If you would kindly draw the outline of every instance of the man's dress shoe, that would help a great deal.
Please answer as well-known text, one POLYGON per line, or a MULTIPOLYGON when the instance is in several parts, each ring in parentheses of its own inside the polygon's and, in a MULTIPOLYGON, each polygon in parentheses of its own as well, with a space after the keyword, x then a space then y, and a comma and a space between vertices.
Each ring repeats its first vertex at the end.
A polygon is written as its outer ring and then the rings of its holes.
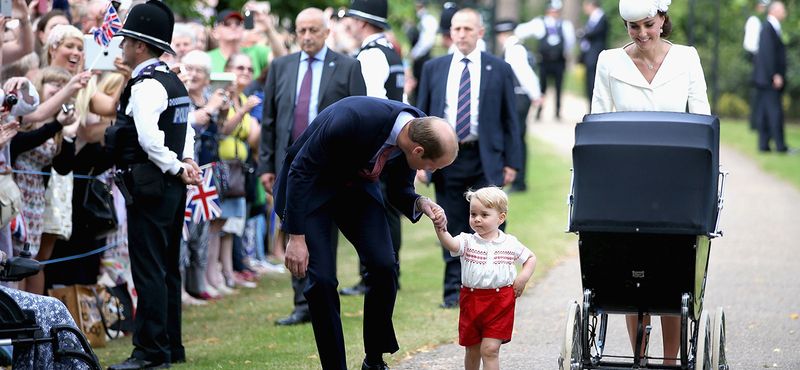
POLYGON ((168 363, 155 364, 155 363, 141 359, 131 357, 123 362, 119 364, 110 366, 107 370, 126 370, 149 369, 166 369, 171 368, 171 365, 168 363))
POLYGON ((342 295, 349 296, 353 296, 364 295, 366 291, 366 287, 363 281, 359 283, 352 287, 345 288, 341 289, 340 294, 342 295))
POLYGON ((389 369, 386 362, 381 361, 380 363, 372 366, 368 366, 365 362, 362 362, 362 370, 389 370, 389 369))
POLYGON ((289 316, 282 319, 276 320, 275 325, 284 326, 289 326, 301 324, 306 323, 311 321, 310 314, 303 312, 294 312, 289 316))

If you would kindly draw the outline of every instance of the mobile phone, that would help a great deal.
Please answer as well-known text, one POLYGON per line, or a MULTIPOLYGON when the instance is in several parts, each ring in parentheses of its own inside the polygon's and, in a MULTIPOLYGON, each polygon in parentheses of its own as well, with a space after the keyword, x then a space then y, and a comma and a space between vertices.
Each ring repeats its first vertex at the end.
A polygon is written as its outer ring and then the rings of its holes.
POLYGON ((118 69, 114 64, 115 59, 122 56, 122 49, 118 46, 122 43, 123 36, 114 36, 108 48, 105 48, 96 42, 93 35, 84 35, 84 68, 87 70, 91 69, 101 71, 113 71, 118 69), (93 62, 95 66, 91 66, 93 62))
POLYGON ((75 109, 74 105, 72 104, 62 104, 61 108, 64 113, 68 113, 70 111, 75 109))
POLYGON ((224 89, 228 87, 232 82, 236 80, 236 76, 234 73, 226 72, 217 72, 211 74, 210 77, 211 84, 210 87, 212 93, 219 89, 224 89))
POLYGON ((245 29, 250 30, 254 28, 254 12, 248 9, 249 10, 245 10, 244 15, 244 25, 245 29))
POLYGON ((0 11, 4 17, 11 19, 12 15, 12 0, 0 0, 0 11))
POLYGON ((48 11, 48 0, 39 0, 37 7, 37 11, 39 15, 43 15, 47 13, 48 11))

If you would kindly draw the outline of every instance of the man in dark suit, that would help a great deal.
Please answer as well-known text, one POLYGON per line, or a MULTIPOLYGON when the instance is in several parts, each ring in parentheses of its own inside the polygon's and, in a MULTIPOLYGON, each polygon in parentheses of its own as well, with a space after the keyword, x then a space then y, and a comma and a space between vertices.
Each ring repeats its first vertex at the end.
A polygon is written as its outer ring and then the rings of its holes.
POLYGON ((754 62, 754 70, 752 78, 752 82, 758 90, 758 96, 755 115, 758 126, 759 138, 759 150, 763 152, 770 151, 770 140, 774 141, 776 152, 788 152, 795 154, 795 150, 789 151, 784 141, 784 121, 781 97, 785 85, 786 67, 786 54, 785 47, 781 39, 781 23, 786 16, 786 10, 783 2, 777 1, 770 4, 766 20, 763 24, 759 42, 759 49, 754 62))
POLYGON ((606 49, 606 41, 608 29, 608 25, 607 18, 604 13, 603 9, 599 7, 599 0, 585 0, 583 3, 583 9, 589 18, 584 28, 576 32, 581 41, 580 46, 582 52, 580 60, 586 69, 586 92, 590 107, 591 105, 598 57, 601 52, 606 49))
MULTIPOLYGON (((298 14, 295 26, 298 44, 303 51, 275 59, 272 64, 266 81, 262 125, 262 133, 260 139, 258 172, 265 190, 271 194, 276 175, 279 172, 286 148, 294 142, 318 113, 330 105, 345 97, 366 94, 366 88, 358 60, 329 50, 324 44, 329 33, 326 18, 322 10, 309 7, 298 14)), ((307 279, 293 278, 294 298, 295 308, 290 316, 276 321, 276 325, 293 325, 311 321, 308 304, 303 294, 307 279)), ((334 247, 337 239, 333 237, 334 247)), ((339 234, 334 230, 334 235, 339 234)))
POLYGON ((382 172, 387 176, 387 196, 392 205, 414 222, 425 212, 438 228, 446 229, 446 217, 435 217, 433 211, 438 205, 414 192, 414 170, 438 170, 452 163, 458 152, 457 138, 451 126, 440 118, 428 117, 413 107, 394 101, 369 97, 348 97, 330 106, 320 113, 309 127, 288 150, 275 186, 275 205, 283 221, 282 230, 290 235, 286 253, 286 266, 297 277, 310 277, 304 293, 309 304, 316 341, 323 369, 347 369, 333 252, 330 245, 331 229, 333 222, 355 247, 361 262, 367 268, 364 307, 364 343, 366 356, 361 369, 387 369, 381 355, 399 350, 392 322, 392 315, 398 285, 396 265, 378 179, 382 172))
MULTIPOLYGON (((418 108, 429 115, 444 117, 459 133, 460 153, 454 164, 433 175, 437 201, 444 209, 450 224, 447 229, 453 236, 463 232, 471 232, 469 225, 469 204, 462 195, 468 188, 479 188, 490 184, 502 186, 512 183, 521 164, 521 156, 516 98, 514 91, 514 75, 510 65, 501 59, 477 49, 477 41, 483 37, 484 31, 481 15, 473 9, 466 8, 454 13, 451 22, 451 36, 457 48, 454 54, 433 59, 425 64, 419 84, 418 108)), ((457 308, 461 281, 460 259, 451 256, 449 251, 443 248, 443 255, 446 263, 444 283, 444 297, 443 308, 457 308)))

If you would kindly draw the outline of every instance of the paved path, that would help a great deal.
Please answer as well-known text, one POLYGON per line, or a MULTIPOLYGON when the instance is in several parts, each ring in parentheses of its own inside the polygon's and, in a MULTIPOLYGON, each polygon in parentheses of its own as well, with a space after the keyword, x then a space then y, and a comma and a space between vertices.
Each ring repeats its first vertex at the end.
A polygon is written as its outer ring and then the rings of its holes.
MULTIPOLYGON (((730 173, 721 223, 726 235, 713 241, 709 267, 705 303, 706 311, 721 306, 726 310, 727 347, 729 363, 732 369, 750 370, 767 368, 800 369, 800 277, 800 192, 789 184, 761 171, 753 161, 723 146, 720 163, 730 173)), ((581 300, 580 268, 577 258, 577 252, 573 252, 552 269, 518 300, 513 341, 501 348, 501 369, 556 369, 565 325, 564 313, 569 300, 581 300)), ((580 120, 587 107, 585 100, 573 97, 565 97, 562 122, 548 120, 550 110, 544 109, 542 122, 529 121, 529 132, 553 145, 558 152, 566 156, 570 155, 574 133, 574 123, 580 120)), ((463 368, 463 348, 455 344, 448 344, 417 354, 397 365, 393 369, 421 369, 438 370, 463 368)), ((606 353, 631 355, 623 318, 612 315, 609 320, 609 331, 606 353)), ((659 325, 655 324, 651 354, 658 356, 661 352, 659 325)))

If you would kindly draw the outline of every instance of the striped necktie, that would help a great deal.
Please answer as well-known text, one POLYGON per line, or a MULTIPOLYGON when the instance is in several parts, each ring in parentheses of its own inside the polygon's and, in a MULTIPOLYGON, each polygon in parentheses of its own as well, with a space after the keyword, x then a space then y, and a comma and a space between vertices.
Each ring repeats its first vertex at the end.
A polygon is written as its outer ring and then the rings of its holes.
POLYGON ((461 142, 464 142, 470 133, 471 115, 471 80, 468 65, 470 61, 466 57, 461 60, 465 63, 461 76, 459 86, 456 119, 456 131, 461 142))

